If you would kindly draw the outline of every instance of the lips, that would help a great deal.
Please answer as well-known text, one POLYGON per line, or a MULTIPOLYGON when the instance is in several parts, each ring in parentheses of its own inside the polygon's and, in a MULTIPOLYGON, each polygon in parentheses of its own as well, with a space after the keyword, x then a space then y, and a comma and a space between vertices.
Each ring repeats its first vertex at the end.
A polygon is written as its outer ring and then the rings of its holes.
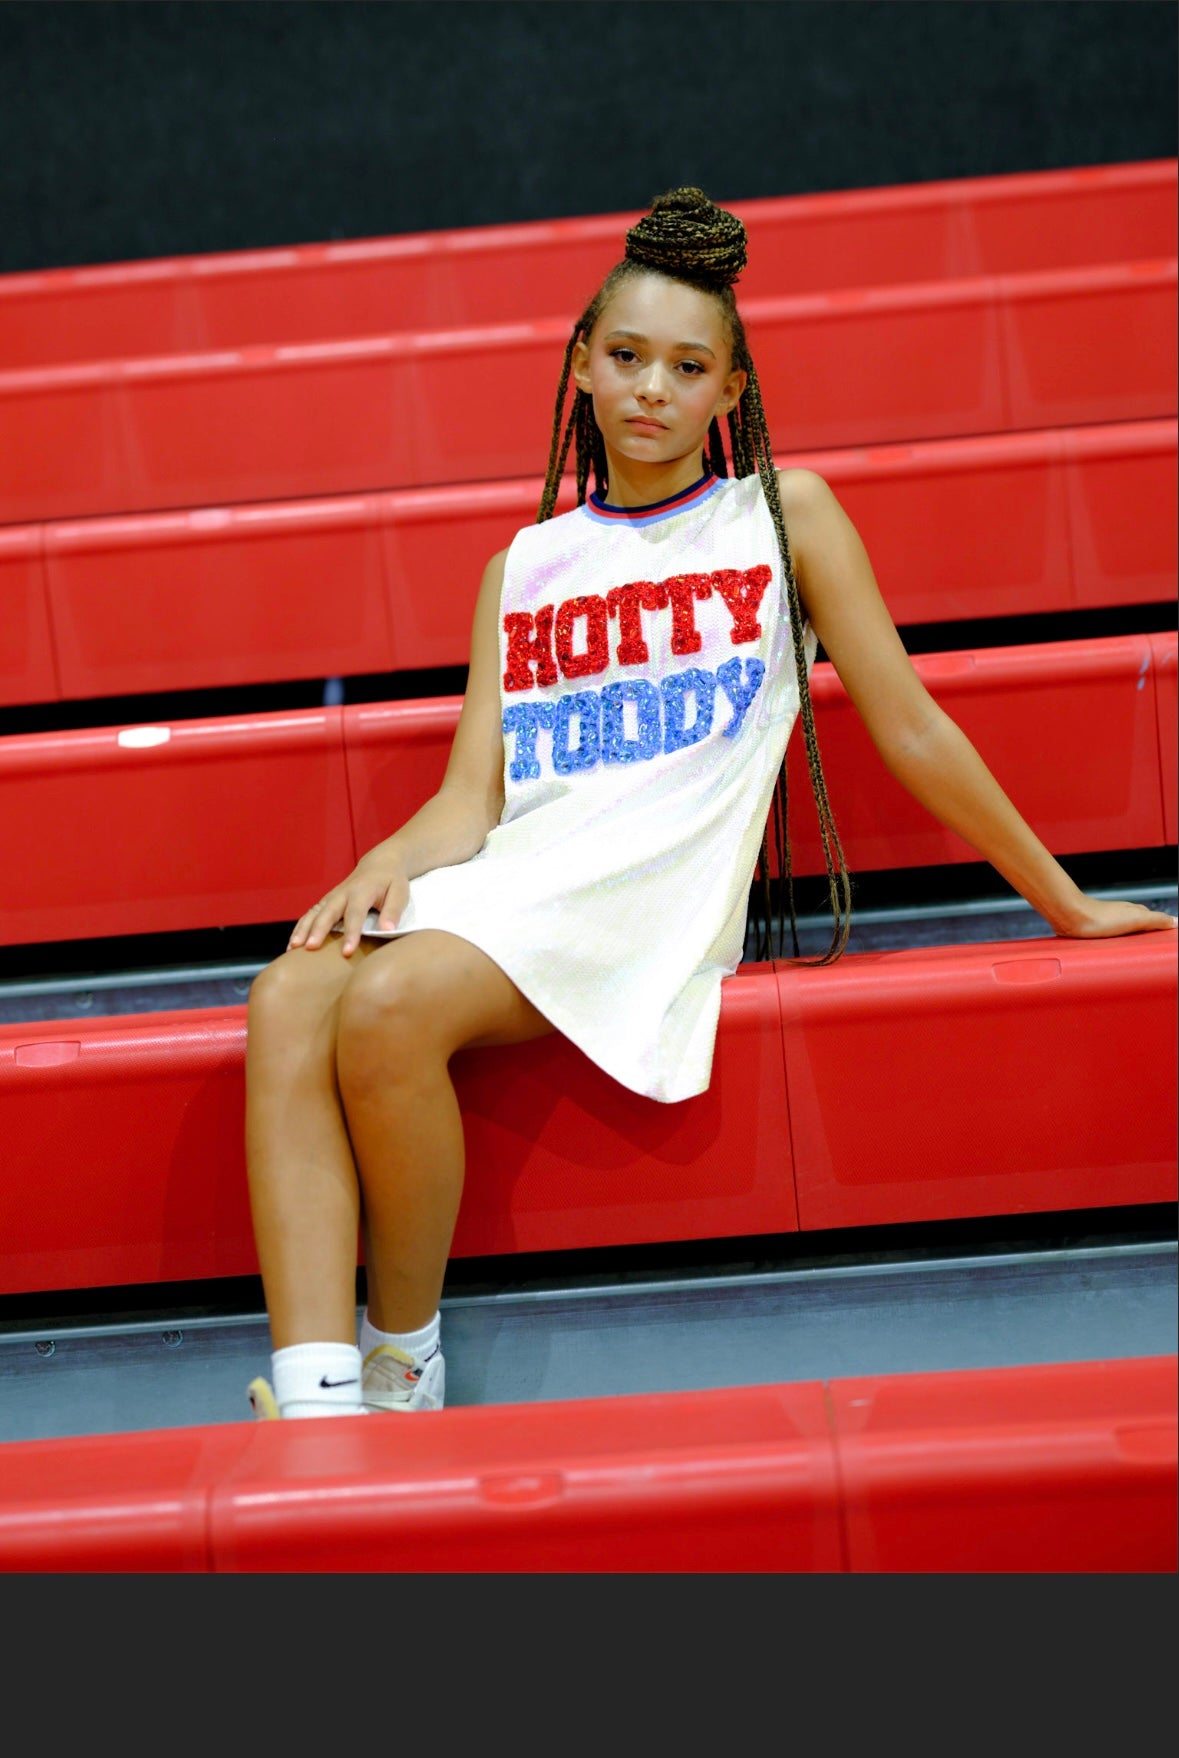
POLYGON ((636 417, 627 419, 626 424, 641 432, 649 432, 653 433, 666 431, 666 425, 651 418, 636 417))

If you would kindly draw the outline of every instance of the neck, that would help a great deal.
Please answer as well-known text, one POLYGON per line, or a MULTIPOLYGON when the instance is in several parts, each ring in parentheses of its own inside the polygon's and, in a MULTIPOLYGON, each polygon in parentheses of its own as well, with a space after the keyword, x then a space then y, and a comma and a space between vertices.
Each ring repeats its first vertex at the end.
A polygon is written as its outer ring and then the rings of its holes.
POLYGON ((706 466, 702 453, 694 452, 680 459, 650 464, 619 457, 607 448, 608 487, 604 498, 610 505, 622 507, 644 506, 670 498, 693 485, 705 474, 706 466))

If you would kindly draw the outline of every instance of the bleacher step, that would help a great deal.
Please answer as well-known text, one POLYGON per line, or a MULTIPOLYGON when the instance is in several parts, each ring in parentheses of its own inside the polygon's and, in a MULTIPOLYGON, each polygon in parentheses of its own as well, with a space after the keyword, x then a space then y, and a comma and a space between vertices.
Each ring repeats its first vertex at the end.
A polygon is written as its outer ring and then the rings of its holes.
MULTIPOLYGON (((450 1407, 512 1404, 813 1380, 1159 1355, 1176 1352, 1176 1244, 1160 1241, 726 1274, 459 1295, 442 1299, 450 1407)), ((60 1327, 0 1336, 1 1441, 143 1431, 240 1421, 246 1417, 245 1386, 270 1358, 265 1318, 255 1312, 219 1316, 60 1327)))

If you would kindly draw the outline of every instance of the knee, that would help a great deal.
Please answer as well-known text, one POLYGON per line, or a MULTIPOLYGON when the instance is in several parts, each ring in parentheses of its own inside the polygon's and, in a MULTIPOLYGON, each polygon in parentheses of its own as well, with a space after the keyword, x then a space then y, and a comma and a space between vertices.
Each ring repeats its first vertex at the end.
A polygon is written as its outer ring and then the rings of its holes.
POLYGON ((285 952, 259 972, 252 981, 247 1003, 247 1030, 251 1039, 285 1037, 299 1032, 312 1001, 314 972, 308 968, 311 956, 301 950, 285 952))
POLYGON ((405 957, 400 949, 372 959, 354 973, 341 999, 337 1045, 337 1066, 341 1086, 355 1090, 374 1080, 382 1086, 441 1054, 445 1057, 443 1023, 430 999, 430 986, 417 968, 419 961, 405 957))

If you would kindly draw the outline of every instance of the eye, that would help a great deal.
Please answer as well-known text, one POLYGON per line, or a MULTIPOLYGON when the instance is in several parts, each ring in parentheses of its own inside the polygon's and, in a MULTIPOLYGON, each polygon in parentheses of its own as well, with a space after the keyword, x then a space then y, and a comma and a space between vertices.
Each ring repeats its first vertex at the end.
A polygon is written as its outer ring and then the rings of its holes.
POLYGON ((637 356, 633 350, 623 345, 619 345, 610 349, 610 357, 618 361, 622 364, 629 364, 637 360, 637 356))
POLYGON ((701 362, 686 358, 680 362, 681 369, 685 370, 687 376, 696 376, 705 372, 706 368, 701 362))

